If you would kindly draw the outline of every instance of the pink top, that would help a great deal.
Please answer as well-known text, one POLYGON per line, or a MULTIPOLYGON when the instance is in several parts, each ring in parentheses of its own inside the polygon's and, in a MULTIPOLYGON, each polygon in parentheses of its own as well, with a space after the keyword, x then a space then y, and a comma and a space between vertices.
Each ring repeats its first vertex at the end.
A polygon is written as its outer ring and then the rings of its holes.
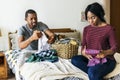
POLYGON ((83 35, 82 46, 86 46, 86 49, 103 50, 105 50, 110 49, 114 51, 115 53, 117 48, 116 38, 115 40, 115 35, 113 27, 108 24, 108 25, 101 27, 94 27, 90 25, 86 26, 84 29, 83 35))

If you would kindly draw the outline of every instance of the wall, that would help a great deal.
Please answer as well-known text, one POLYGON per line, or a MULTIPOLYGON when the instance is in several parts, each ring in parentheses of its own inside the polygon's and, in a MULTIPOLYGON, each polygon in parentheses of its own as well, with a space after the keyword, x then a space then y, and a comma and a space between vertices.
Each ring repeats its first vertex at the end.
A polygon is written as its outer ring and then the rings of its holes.
POLYGON ((11 0, 4 0, 0 1, 0 11, 1 9, 0 18, 0 27, 2 35, 2 36, 6 36, 9 31, 14 31, 18 29, 21 25, 25 24, 24 15, 25 11, 28 9, 32 9, 36 10, 36 11, 38 15, 38 20, 43 22, 47 24, 50 28, 61 28, 68 27, 79 30, 82 33, 84 26, 85 26, 89 23, 85 22, 82 22, 81 19, 81 12, 85 9, 87 5, 93 2, 100 2, 104 7, 104 2, 107 0, 11 0))
POLYGON ((103 6, 105 10, 106 16, 105 14, 106 20, 109 24, 110 22, 110 0, 103 0, 103 6))

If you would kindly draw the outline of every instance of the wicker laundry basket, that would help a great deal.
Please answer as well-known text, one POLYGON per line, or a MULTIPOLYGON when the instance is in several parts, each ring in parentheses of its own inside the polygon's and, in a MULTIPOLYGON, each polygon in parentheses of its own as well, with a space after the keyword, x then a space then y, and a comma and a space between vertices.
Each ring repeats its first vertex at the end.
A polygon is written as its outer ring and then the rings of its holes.
POLYGON ((52 44, 51 47, 52 49, 56 49, 57 53, 58 56, 62 58, 69 59, 74 56, 78 54, 78 49, 79 45, 74 45, 69 43, 67 44, 52 44))

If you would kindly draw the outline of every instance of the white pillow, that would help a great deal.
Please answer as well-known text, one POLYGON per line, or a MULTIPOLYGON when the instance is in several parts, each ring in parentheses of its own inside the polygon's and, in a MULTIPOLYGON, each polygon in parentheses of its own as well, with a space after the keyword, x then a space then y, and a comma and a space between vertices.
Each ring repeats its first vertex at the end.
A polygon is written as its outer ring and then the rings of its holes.
POLYGON ((117 63, 115 69, 111 72, 104 77, 106 78, 110 78, 119 74, 120 74, 120 53, 115 53, 114 56, 117 63))
POLYGON ((19 49, 18 44, 18 38, 17 33, 14 33, 9 35, 10 41, 12 45, 12 49, 19 49))
POLYGON ((120 64, 120 53, 117 53, 117 51, 114 55, 116 62, 120 64))

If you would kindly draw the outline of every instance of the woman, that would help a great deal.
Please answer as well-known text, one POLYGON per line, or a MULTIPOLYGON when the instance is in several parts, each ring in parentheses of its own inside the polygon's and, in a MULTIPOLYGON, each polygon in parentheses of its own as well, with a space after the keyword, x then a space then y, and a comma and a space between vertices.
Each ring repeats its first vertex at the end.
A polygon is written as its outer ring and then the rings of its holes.
MULTIPOLYGON (((73 65, 74 65, 82 70, 88 74, 90 80, 103 80, 103 77, 109 73, 115 68, 116 62, 113 56, 116 51, 116 43, 117 45, 115 38, 114 30, 112 26, 106 23, 104 16, 105 15, 103 7, 98 3, 97 2, 93 3, 87 6, 86 10, 85 11, 85 16, 86 20, 91 24, 89 25, 84 28, 83 35, 82 46, 81 51, 82 55, 74 56, 71 61, 73 65), (91 60, 95 59, 93 58, 99 59, 98 63, 96 63, 93 65, 89 66, 88 64, 91 60), (98 51, 98 54, 94 55, 94 56, 90 54, 86 54, 87 50, 91 50, 87 52, 95 53, 93 52, 98 51), (106 61, 102 61, 103 58, 107 60, 106 61)), ((94 60, 93 63, 95 62, 94 60)))

